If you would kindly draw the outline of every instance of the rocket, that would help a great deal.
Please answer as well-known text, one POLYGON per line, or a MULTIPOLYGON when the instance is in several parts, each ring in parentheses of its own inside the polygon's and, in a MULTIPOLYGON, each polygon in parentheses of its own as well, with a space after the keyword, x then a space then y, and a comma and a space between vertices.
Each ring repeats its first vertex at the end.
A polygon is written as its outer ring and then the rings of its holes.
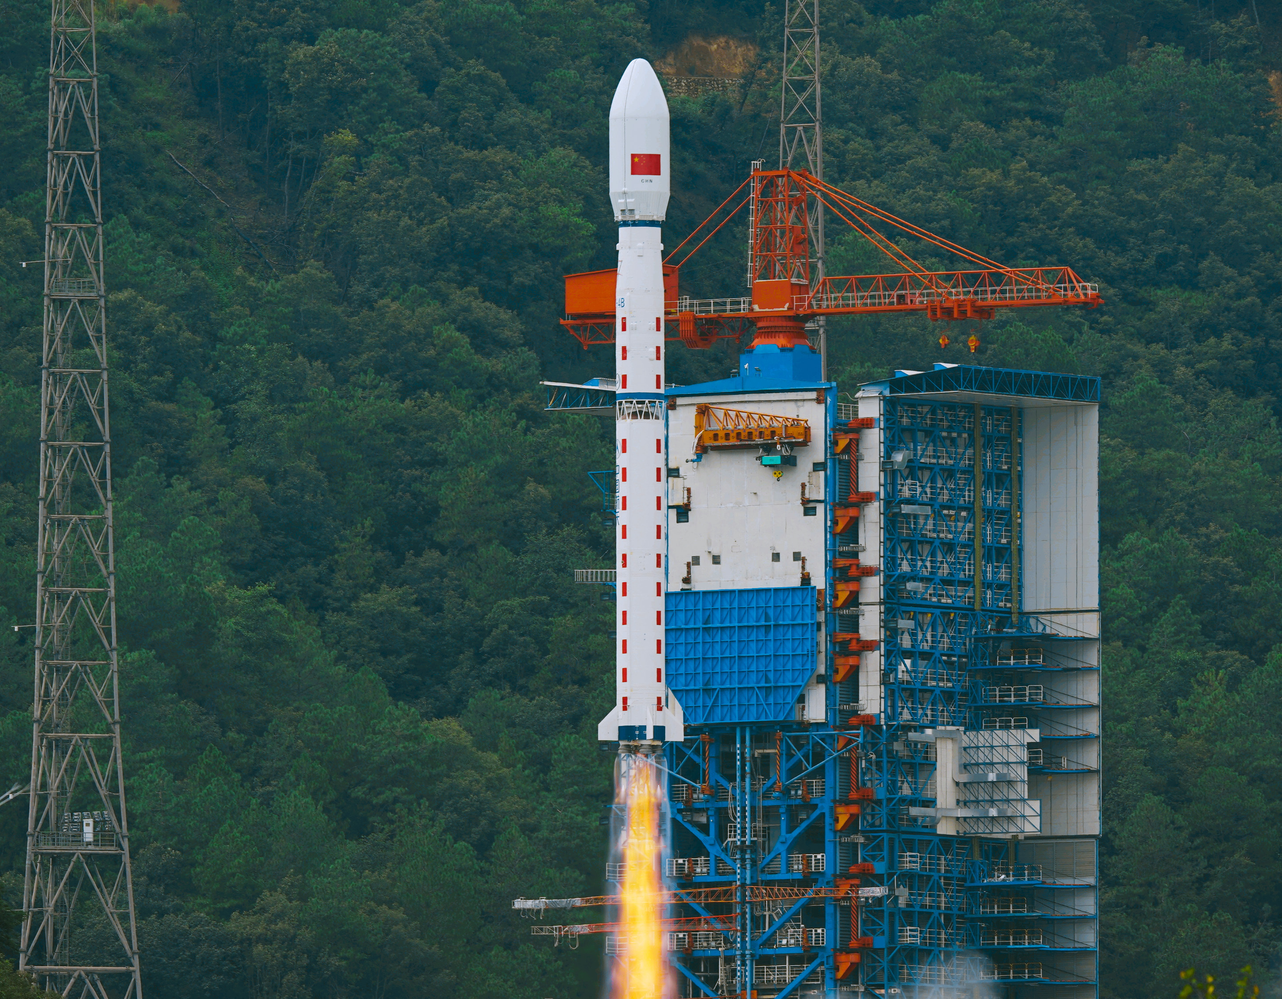
POLYGON ((618 227, 616 296, 616 589, 616 704, 598 727, 601 741, 656 742, 684 740, 683 711, 667 687, 664 649, 667 540, 667 444, 664 387, 664 297, 661 228, 670 196, 669 110, 659 81, 648 61, 636 58, 626 68, 614 96, 609 119, 609 189, 618 227))

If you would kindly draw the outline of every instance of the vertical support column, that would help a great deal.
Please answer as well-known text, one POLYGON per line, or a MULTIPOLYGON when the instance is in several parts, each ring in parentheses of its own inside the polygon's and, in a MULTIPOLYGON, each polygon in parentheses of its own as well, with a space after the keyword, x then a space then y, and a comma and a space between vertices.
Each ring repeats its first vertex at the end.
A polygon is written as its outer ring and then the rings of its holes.
POLYGON ((1017 625, 1020 619, 1021 599, 1020 579, 1021 521, 1021 502, 1020 489, 1021 485, 1020 450, 1020 410, 1016 407, 1010 408, 1011 445, 1010 453, 1011 471, 1011 555, 1012 575, 1011 616, 1013 624, 1017 625))
MULTIPOLYGON (((823 180, 819 14, 819 0, 785 0, 785 22, 781 104, 780 169, 793 169, 801 166, 800 160, 804 155, 805 167, 816 179, 823 180)), ((810 264, 809 271, 811 290, 819 289, 825 276, 824 207, 818 198, 808 197, 805 202, 810 264)), ((821 361, 821 378, 826 379, 826 319, 822 315, 818 320, 818 344, 821 361)))
MULTIPOLYGON (((962 730, 958 728, 947 728, 941 727, 936 729, 936 765, 935 770, 936 792, 936 806, 940 811, 956 809, 957 805, 957 786, 955 782, 960 770, 961 744, 962 730)), ((935 831, 941 835, 955 835, 958 825, 956 817, 940 814, 935 831)))
POLYGON ((982 406, 978 403, 974 404, 972 441, 974 482, 973 487, 974 609, 977 614, 982 612, 983 600, 983 453, 982 406))
MULTIPOLYGON (((736 987, 739 993, 751 996, 751 907, 749 887, 750 882, 748 841, 751 831, 750 766, 751 730, 743 726, 736 726, 736 806, 734 819, 736 874, 735 890, 737 938, 735 942, 736 968, 736 987)), ((711 863, 715 870, 715 857, 711 863)))
POLYGON ((92 999, 142 999, 121 748, 110 426, 106 337, 98 82, 94 4, 88 0, 53 0, 48 97, 47 164, 32 753, 19 970, 33 976, 39 988, 92 999))

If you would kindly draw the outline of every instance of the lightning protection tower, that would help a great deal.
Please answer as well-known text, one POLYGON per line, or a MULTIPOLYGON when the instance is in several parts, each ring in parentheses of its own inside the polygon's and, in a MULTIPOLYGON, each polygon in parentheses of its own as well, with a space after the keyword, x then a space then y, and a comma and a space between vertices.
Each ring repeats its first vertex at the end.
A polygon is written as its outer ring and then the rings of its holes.
MULTIPOLYGON (((780 169, 804 169, 818 180, 823 180, 823 169, 819 19, 819 0, 785 0, 785 15, 781 106, 780 169)), ((809 277, 812 288, 819 287, 825 276, 824 215, 822 201, 812 198, 807 207, 807 225, 811 257, 809 277)), ((817 321, 821 374, 826 376, 826 317, 819 317, 817 321)))
POLYGON ((92 0, 53 0, 50 52, 38 524, 36 633, 31 783, 19 966, 46 988, 79 999, 142 999, 129 854, 119 712, 101 185, 95 14, 92 0))

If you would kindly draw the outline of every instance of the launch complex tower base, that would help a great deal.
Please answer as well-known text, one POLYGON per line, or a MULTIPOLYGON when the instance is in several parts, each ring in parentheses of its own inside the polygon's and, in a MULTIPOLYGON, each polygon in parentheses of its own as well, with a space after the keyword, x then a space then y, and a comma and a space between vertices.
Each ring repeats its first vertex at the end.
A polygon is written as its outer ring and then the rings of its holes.
MULTIPOLYGON (((831 997, 863 992, 926 999, 1096 999, 1097 991, 1097 840, 1100 824, 1098 521, 1098 378, 949 365, 866 384, 840 401, 811 348, 764 345, 743 353, 736 378, 666 389, 665 685, 684 711, 684 740, 666 742, 671 852, 664 873, 674 894, 663 942, 684 996, 831 997)), ((613 385, 600 382, 578 387, 550 386, 549 408, 614 414, 613 385)), ((627 946, 610 936, 607 954, 627 946)))

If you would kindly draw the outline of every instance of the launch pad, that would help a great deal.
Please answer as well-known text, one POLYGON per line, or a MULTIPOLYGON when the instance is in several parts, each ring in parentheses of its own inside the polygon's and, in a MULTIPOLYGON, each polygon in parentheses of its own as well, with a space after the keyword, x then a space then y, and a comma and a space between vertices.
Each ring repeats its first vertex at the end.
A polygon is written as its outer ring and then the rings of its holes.
MULTIPOLYGON (((585 344, 613 343, 616 377, 581 385, 549 384, 548 410, 613 416, 615 440, 615 570, 583 580, 617 587, 616 704, 597 729, 600 740, 659 759, 666 803, 651 838, 663 845, 644 938, 611 922, 541 926, 552 937, 604 932, 613 981, 633 982, 632 954, 663 952, 681 997, 776 999, 871 992, 887 999, 1097 999, 1100 659, 1097 378, 942 363, 867 383, 842 398, 825 373, 826 316, 919 311, 933 320, 985 319, 1004 308, 1100 305, 1099 290, 1066 267, 1007 268, 823 183, 819 124, 817 9, 788 2, 781 169, 754 164, 749 179, 665 260, 659 251, 670 186, 667 105, 657 78, 643 59, 629 64, 610 109, 610 190, 619 232, 617 269, 567 277, 565 327, 585 344), (679 295, 679 266, 743 207, 748 207, 749 296, 699 302, 679 295), (679 388, 664 381, 665 339, 696 348, 751 333, 733 377, 679 388), (824 211, 855 228, 903 272, 834 278, 823 269, 824 211), (973 270, 928 271, 882 231, 889 227, 965 259, 973 270), (796 11, 806 13, 810 90, 789 85, 796 11), (789 150, 806 149, 810 170, 792 170, 789 150)), ((516 902, 527 914, 635 900, 635 870, 611 864, 607 897, 516 902)), ((644 997, 668 999, 667 983, 644 997)))

